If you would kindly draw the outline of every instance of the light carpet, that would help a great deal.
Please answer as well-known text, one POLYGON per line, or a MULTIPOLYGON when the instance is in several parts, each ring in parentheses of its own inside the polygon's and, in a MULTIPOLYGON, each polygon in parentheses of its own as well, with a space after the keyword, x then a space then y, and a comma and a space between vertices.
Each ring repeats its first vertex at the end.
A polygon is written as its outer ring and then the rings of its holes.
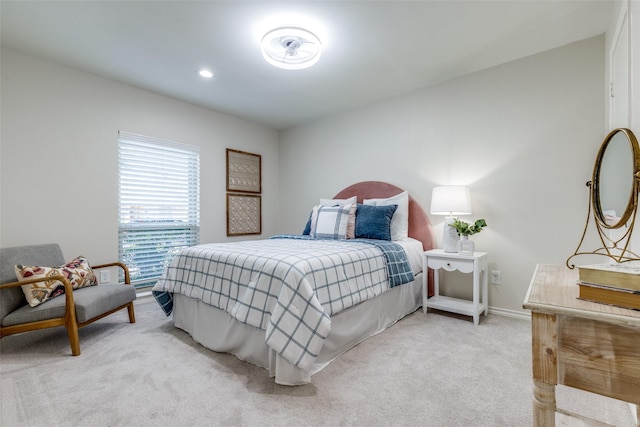
MULTIPOLYGON (((532 400, 530 326, 529 321, 494 315, 482 318, 477 328, 469 319, 439 313, 414 312, 390 328, 350 350, 312 378, 312 384, 297 387, 277 386, 265 370, 239 360, 235 356, 213 352, 194 342, 188 334, 174 327, 172 319, 165 316, 152 299, 136 301, 137 324, 128 324, 125 310, 79 330, 82 355, 72 358, 64 327, 6 337, 0 340, 0 425, 5 426, 354 426, 532 426, 532 400)), ((634 426, 629 404, 560 386, 557 393, 558 406, 622 427, 634 426)))

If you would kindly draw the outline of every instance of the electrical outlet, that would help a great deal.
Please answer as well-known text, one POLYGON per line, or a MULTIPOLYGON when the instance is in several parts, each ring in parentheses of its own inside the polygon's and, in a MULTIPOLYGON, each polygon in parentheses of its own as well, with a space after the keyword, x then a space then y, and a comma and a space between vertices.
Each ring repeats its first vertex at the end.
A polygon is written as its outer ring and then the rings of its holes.
POLYGON ((490 272, 491 276, 491 283, 497 285, 501 284, 501 272, 496 270, 493 270, 490 272))
POLYGON ((103 270, 101 271, 100 272, 100 282, 101 284, 110 283, 110 271, 108 270, 103 270))

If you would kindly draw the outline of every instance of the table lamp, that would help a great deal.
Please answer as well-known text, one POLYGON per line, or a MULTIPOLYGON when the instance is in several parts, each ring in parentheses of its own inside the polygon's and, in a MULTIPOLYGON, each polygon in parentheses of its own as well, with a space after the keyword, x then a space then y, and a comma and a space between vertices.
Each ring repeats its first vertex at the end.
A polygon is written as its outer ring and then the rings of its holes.
POLYGON ((472 213, 471 206, 470 192, 467 186, 439 186, 433 188, 430 213, 434 215, 446 215, 444 224, 443 243, 443 250, 446 252, 457 252, 457 242, 459 238, 455 229, 449 226, 454 220, 454 215, 468 215, 472 213))

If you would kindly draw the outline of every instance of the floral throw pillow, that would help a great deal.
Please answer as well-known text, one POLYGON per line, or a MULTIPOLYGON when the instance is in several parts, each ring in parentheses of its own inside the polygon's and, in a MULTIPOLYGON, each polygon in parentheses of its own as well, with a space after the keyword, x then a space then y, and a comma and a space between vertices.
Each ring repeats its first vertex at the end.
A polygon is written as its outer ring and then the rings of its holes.
POLYGON ((41 282, 32 283, 21 286, 27 300, 30 306, 34 307, 65 292, 63 283, 58 280, 52 279, 48 280, 45 278, 60 274, 69 280, 74 289, 97 285, 97 279, 85 257, 79 256, 70 262, 58 267, 25 266, 16 264, 15 268, 16 278, 20 281, 37 278, 41 278, 46 279, 41 282))

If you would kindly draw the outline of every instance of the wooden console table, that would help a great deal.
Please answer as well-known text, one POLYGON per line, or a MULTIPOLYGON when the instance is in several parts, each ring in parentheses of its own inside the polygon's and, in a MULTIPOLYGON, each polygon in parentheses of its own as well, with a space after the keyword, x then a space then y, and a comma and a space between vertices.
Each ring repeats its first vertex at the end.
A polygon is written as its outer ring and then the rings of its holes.
POLYGON ((555 385, 560 384, 588 391, 635 404, 640 426, 640 312, 577 299, 578 293, 578 271, 555 265, 538 265, 527 293, 523 307, 531 310, 533 381, 533 417, 535 426, 554 427, 556 410, 555 385))

